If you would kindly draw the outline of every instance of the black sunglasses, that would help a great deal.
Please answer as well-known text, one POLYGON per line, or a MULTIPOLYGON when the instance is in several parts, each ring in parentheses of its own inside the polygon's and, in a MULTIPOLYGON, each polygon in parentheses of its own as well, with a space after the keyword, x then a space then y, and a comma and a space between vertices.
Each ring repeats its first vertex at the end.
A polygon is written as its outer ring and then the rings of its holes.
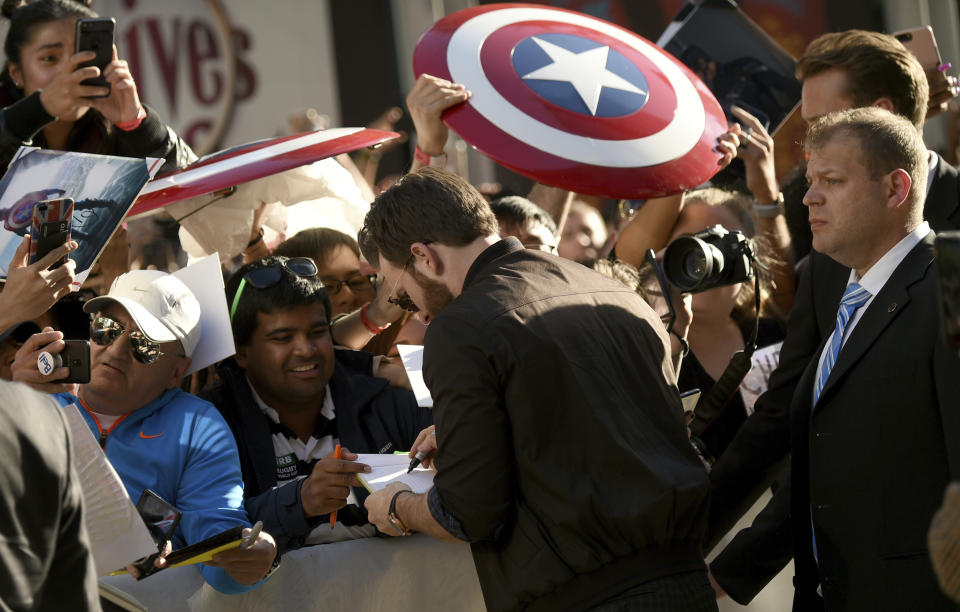
POLYGON ((318 271, 316 265, 312 259, 305 257, 295 257, 264 267, 253 269, 245 273, 239 284, 231 305, 230 316, 232 322, 244 288, 248 284, 258 289, 264 289, 277 284, 283 277, 283 271, 286 270, 295 276, 304 277, 315 277, 318 271))
POLYGON ((123 324, 103 314, 97 314, 91 328, 91 341, 100 346, 110 346, 126 332, 128 336, 130 348, 135 359, 141 364, 150 365, 156 362, 164 353, 160 349, 160 343, 146 337, 141 331, 133 329, 127 329, 123 324))

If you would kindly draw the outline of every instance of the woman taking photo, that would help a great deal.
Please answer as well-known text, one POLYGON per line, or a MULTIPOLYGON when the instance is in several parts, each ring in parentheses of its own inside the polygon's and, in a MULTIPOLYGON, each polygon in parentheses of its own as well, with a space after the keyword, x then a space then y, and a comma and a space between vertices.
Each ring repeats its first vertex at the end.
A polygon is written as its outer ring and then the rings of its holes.
POLYGON ((96 56, 92 51, 74 53, 77 19, 98 17, 88 6, 71 0, 5 0, 0 10, 10 23, 4 47, 8 62, 0 78, 0 169, 4 172, 10 160, 20 146, 29 145, 51 149, 134 157, 156 157, 165 159, 164 171, 187 165, 197 158, 191 149, 150 109, 141 104, 136 85, 126 61, 118 59, 115 46, 112 60, 101 73, 110 87, 83 85, 84 80, 101 76, 96 66, 78 67, 96 56))

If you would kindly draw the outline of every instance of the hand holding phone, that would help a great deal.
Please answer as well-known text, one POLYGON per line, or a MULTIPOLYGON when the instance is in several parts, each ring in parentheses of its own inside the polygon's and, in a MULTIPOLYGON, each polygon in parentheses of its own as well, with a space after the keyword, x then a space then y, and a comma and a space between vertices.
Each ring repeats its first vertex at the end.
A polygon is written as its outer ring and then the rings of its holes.
POLYGON ((94 18, 92 19, 78 19, 76 23, 75 48, 76 53, 91 51, 97 55, 94 59, 80 64, 78 68, 93 66, 98 67, 101 73, 98 77, 86 79, 80 84, 90 86, 107 87, 107 94, 88 97, 92 99, 109 97, 111 85, 102 74, 113 58, 114 36, 116 21, 112 18, 94 18))
POLYGON ((946 110, 948 102, 958 95, 958 85, 957 78, 946 73, 952 66, 943 63, 933 31, 930 26, 921 26, 893 33, 894 37, 903 44, 905 48, 915 56, 925 72, 929 88, 929 99, 926 120, 946 110))
POLYGON ((131 565, 136 569, 135 579, 140 580, 154 573, 160 569, 155 562, 158 557, 165 556, 170 552, 169 544, 182 516, 179 510, 150 489, 144 489, 136 507, 158 547, 158 553, 142 558, 131 565))
MULTIPOLYGON (((30 265, 42 259, 51 251, 70 241, 74 206, 74 200, 70 198, 61 198, 37 202, 34 206, 31 226, 30 265)), ((55 268, 67 262, 67 255, 52 264, 49 268, 55 268)))
POLYGON ((66 367, 70 371, 65 378, 56 379, 58 383, 74 383, 85 384, 90 382, 91 373, 90 354, 90 341, 74 339, 65 339, 63 349, 58 353, 47 351, 41 351, 37 358, 37 367, 42 376, 48 376, 61 367, 66 367))
MULTIPOLYGON (((55 367, 45 376, 38 367, 38 361, 42 352, 46 352, 52 355, 61 353, 64 349, 65 343, 62 333, 46 326, 41 332, 29 337, 16 352, 11 368, 12 376, 14 381, 24 383, 38 391, 51 394, 66 392, 73 390, 73 384, 62 382, 61 377, 70 377, 70 370, 65 366, 55 367)), ((52 360, 53 366, 57 364, 52 360)))

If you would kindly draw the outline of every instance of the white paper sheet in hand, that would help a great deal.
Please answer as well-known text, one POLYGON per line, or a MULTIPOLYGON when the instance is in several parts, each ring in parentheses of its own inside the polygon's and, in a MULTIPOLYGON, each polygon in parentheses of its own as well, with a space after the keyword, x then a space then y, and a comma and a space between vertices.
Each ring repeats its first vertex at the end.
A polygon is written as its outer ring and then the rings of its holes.
POLYGON ((188 375, 234 354, 235 347, 226 300, 219 256, 214 253, 172 274, 183 282, 194 294, 201 306, 201 339, 192 356, 191 364, 185 374, 188 375))
POLYGON ((82 487, 84 503, 84 518, 98 575, 102 576, 119 569, 131 562, 157 551, 156 546, 117 473, 107 459, 75 404, 64 408, 64 413, 71 429, 72 451, 73 461, 82 487))
POLYGON ((358 474, 358 478, 370 492, 381 490, 393 482, 400 482, 408 485, 416 493, 426 493, 433 486, 434 470, 418 467, 408 474, 410 459, 407 455, 399 455, 359 454, 357 462, 369 465, 372 470, 370 474, 358 474))
POLYGON ((429 391, 424 381, 422 372, 423 364, 423 346, 413 345, 396 345, 404 367, 407 373, 413 391, 417 400, 418 406, 423 407, 433 407, 433 401, 429 391))

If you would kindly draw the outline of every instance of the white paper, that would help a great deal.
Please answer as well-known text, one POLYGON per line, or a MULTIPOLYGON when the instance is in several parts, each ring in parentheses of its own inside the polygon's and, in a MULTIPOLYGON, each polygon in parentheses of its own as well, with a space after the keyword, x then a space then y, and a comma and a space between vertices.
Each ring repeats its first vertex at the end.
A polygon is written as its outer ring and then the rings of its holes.
POLYGON ((423 364, 423 346, 415 345, 396 345, 406 372, 419 407, 433 407, 433 401, 429 391, 424 381, 422 372, 423 364))
POLYGON ((394 482, 400 482, 408 485, 416 493, 426 493, 433 485, 435 470, 418 467, 408 474, 410 459, 407 455, 373 454, 359 454, 357 462, 369 465, 372 471, 368 474, 357 474, 359 478, 370 491, 379 491, 394 482))
POLYGON ((73 461, 82 487, 84 502, 84 518, 98 575, 102 576, 122 568, 127 564, 157 551, 157 547, 119 477, 99 446, 90 429, 79 412, 76 405, 70 405, 63 409, 71 431, 73 461))
POLYGON ((192 291, 200 304, 202 333, 201 338, 193 354, 191 365, 186 374, 190 374, 228 357, 235 353, 235 346, 231 327, 219 257, 217 253, 214 253, 172 274, 180 280, 192 291))
POLYGON ((748 416, 753 413, 756 399, 767 390, 770 375, 776 368, 779 362, 780 351, 783 343, 779 342, 756 350, 751 357, 752 365, 751 369, 744 378, 740 387, 741 394, 748 416))

